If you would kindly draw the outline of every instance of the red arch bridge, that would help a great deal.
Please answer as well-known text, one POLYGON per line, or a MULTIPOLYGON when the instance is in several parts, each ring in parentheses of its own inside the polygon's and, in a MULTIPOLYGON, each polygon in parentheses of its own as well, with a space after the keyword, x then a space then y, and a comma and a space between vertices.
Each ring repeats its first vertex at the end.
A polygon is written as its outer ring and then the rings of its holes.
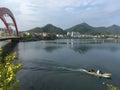
POLYGON ((17 41, 18 40, 19 42, 19 38, 20 39, 18 30, 14 15, 13 14, 9 9, 4 7, 0 7, 0 19, 2 23, 1 25, 4 24, 2 25, 6 28, 1 28, 0 26, 0 41, 11 39, 13 41, 17 41), (13 23, 8 23, 7 18, 6 20, 7 15, 9 17, 12 22, 13 23), (14 27, 15 30, 12 29, 11 26, 14 27))

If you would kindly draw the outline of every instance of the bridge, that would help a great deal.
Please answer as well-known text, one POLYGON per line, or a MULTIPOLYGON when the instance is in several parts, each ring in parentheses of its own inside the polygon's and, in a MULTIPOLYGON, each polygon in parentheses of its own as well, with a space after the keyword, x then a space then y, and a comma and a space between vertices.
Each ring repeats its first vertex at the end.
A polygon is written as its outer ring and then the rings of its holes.
POLYGON ((15 18, 13 14, 9 9, 4 7, 0 7, 0 21, 3 23, 1 25, 5 27, 1 28, 3 27, 0 27, 0 41, 6 40, 10 40, 9 39, 13 41, 17 41, 18 39, 18 42, 20 38, 17 26, 15 18), (7 18, 8 16, 10 20, 8 20, 7 18), (11 23, 9 23, 9 21, 13 22, 11 23), (15 30, 13 30, 14 27, 15 30))

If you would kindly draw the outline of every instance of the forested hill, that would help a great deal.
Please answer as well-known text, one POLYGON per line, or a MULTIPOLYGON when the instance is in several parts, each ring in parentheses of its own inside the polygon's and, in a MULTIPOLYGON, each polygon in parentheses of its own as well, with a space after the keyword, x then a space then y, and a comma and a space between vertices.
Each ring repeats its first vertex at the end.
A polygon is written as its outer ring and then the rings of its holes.
POLYGON ((66 32, 64 30, 51 24, 48 24, 43 27, 37 27, 30 30, 28 30, 28 32, 32 32, 41 33, 43 32, 57 34, 64 34, 66 32))
POLYGON ((72 27, 68 29, 65 30, 68 32, 79 32, 83 34, 87 34, 90 33, 95 32, 95 28, 91 26, 86 23, 81 23, 83 24, 79 24, 72 27))
POLYGON ((81 33, 84 34, 120 34, 120 26, 114 25, 107 27, 93 27, 89 25, 86 23, 83 23, 76 25, 68 29, 65 30, 68 32, 70 32, 75 31, 76 33, 76 31, 81 33))
POLYGON ((60 34, 65 34, 67 32, 80 32, 82 34, 120 34, 120 26, 116 25, 114 25, 107 27, 95 27, 91 26, 86 23, 83 23, 79 24, 65 30, 62 29, 51 24, 48 24, 43 27, 37 27, 27 31, 30 32, 34 32, 38 33, 43 32, 49 33, 60 34))

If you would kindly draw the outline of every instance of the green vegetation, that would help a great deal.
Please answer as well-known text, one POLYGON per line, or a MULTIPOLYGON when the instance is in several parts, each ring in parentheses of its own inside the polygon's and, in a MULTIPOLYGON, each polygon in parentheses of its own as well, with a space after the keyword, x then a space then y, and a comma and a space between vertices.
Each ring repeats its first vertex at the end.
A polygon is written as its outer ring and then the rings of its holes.
POLYGON ((108 90, 120 90, 120 88, 118 88, 118 87, 111 84, 110 84, 103 82, 102 84, 106 86, 107 86, 108 90))
POLYGON ((23 33, 22 35, 21 33, 21 41, 38 41, 40 37, 34 36, 30 35, 32 34, 27 34, 23 33))
POLYGON ((89 34, 93 31, 91 30, 94 30, 94 28, 85 23, 81 23, 83 24, 79 24, 68 29, 66 30, 69 32, 73 32, 71 31, 75 32, 79 32, 83 34, 89 34))
POLYGON ((105 34, 103 35, 108 34, 120 34, 120 26, 114 25, 107 27, 93 27, 85 23, 81 23, 83 24, 79 24, 68 29, 66 31, 70 32, 74 31, 72 32, 80 32, 82 34, 87 34, 96 35, 105 34))
POLYGON ((120 90, 118 87, 114 86, 111 84, 107 84, 108 90, 120 90))
POLYGON ((46 33, 59 34, 64 34, 65 33, 61 28, 51 25, 53 24, 48 24, 45 26, 40 28, 38 27, 35 28, 27 31, 28 32, 40 33, 45 32, 46 33))
POLYGON ((22 65, 21 63, 17 64, 14 64, 13 62, 18 56, 18 54, 17 53, 13 53, 6 56, 5 58, 5 62, 3 64, 2 62, 2 58, 3 60, 2 55, 2 47, 0 47, 0 90, 19 90, 19 82, 16 78, 16 75, 17 73, 20 69, 22 65))
POLYGON ((44 37, 43 38, 47 40, 53 40, 57 38, 55 34, 49 34, 51 33, 48 34, 44 37))
POLYGON ((24 41, 22 42, 27 41, 32 41, 45 40, 53 40, 57 38, 55 34, 49 33, 45 34, 45 36, 41 35, 37 35, 33 33, 31 34, 32 33, 27 34, 23 33, 21 36, 21 41, 24 41))

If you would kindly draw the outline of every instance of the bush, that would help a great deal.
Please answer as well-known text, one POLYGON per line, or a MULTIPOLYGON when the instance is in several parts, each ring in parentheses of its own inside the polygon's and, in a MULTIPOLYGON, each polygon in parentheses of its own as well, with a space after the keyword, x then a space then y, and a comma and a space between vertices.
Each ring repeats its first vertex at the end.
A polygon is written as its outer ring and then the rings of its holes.
POLYGON ((18 56, 18 54, 17 53, 13 53, 9 55, 8 54, 5 58, 5 62, 3 64, 2 61, 2 48, 0 48, 0 62, 1 60, 0 65, 0 90, 19 90, 19 82, 16 78, 16 75, 17 73, 20 69, 22 65, 21 63, 17 64, 14 64, 13 62, 18 56))

